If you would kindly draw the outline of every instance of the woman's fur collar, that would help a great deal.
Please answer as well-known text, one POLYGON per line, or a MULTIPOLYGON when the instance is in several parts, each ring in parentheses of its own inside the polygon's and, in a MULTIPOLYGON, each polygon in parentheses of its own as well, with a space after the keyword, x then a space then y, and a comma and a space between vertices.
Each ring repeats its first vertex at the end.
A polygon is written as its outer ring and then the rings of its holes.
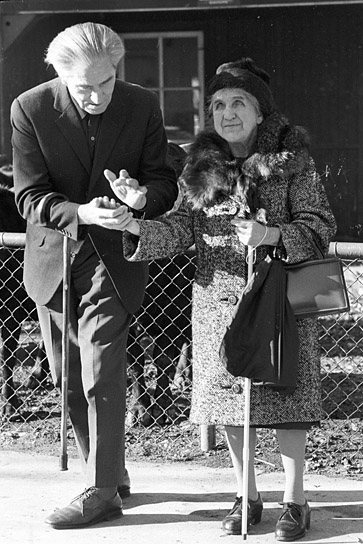
POLYGON ((245 160, 235 158, 231 153, 228 143, 215 132, 211 130, 204 131, 199 134, 190 148, 185 168, 181 178, 185 193, 187 198, 195 209, 199 209, 210 206, 231 194, 235 194, 246 201, 252 212, 262 204, 256 202, 256 188, 259 179, 275 175, 286 177, 296 172, 306 165, 309 159, 308 147, 309 143, 307 133, 302 127, 290 126, 286 118, 276 112, 262 122, 258 129, 256 142, 253 154, 245 160))

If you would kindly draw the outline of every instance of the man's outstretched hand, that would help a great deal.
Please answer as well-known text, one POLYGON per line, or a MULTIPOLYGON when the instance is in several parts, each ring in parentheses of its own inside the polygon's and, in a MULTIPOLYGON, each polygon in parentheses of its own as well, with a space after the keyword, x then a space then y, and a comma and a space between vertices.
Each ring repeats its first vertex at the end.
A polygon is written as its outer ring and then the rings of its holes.
POLYGON ((143 209, 146 204, 146 196, 147 188, 144 186, 140 186, 138 181, 134 178, 129 177, 128 171, 124 169, 120 170, 118 178, 111 170, 104 170, 104 174, 110 185, 115 195, 125 204, 134 209, 139 210, 143 209))

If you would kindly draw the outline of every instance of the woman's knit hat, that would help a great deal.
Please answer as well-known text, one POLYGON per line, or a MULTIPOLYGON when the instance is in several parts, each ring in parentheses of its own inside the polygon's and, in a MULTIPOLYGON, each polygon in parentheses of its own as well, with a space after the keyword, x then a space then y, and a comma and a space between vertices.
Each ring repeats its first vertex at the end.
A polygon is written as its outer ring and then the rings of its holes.
POLYGON ((264 119, 276 110, 272 93, 269 86, 270 79, 268 74, 262 69, 256 66, 253 60, 249 58, 243 58, 237 61, 225 63, 218 67, 215 74, 207 85, 207 96, 210 100, 214 93, 223 88, 240 88, 252 95, 257 99, 264 119))

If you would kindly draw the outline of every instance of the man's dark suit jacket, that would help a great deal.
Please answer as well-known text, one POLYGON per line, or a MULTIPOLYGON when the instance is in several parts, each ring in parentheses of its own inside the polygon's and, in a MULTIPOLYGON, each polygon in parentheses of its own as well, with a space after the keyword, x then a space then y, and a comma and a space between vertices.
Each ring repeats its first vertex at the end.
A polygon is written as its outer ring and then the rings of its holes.
POLYGON ((49 301, 62 280, 62 257, 63 235, 70 237, 71 251, 75 252, 88 232, 95 247, 105 264, 118 294, 127 310, 132 314, 141 306, 148 275, 147 263, 129 263, 123 258, 122 233, 95 226, 77 226, 77 205, 88 202, 97 196, 115 197, 102 171, 107 168, 116 173, 124 169, 141 184, 148 187, 145 218, 151 218, 162 214, 171 208, 177 195, 177 187, 174 170, 166 164, 167 144, 159 103, 154 93, 138 86, 117 80, 111 102, 102 116, 97 148, 92 166, 86 137, 81 126, 80 118, 65 86, 57 78, 27 91, 14 100, 11 110, 13 129, 13 159, 16 202, 20 213, 28 222, 26 240, 24 275, 25 286, 29 295, 37 304, 44 305, 49 301))

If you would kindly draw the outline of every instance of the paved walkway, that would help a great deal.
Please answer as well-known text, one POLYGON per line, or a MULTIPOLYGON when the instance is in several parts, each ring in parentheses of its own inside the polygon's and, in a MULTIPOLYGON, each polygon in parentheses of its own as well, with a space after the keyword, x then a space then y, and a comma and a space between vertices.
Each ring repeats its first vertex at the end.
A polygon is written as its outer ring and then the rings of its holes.
MULTIPOLYGON (((221 529, 221 521, 233 502, 235 485, 232 469, 207 468, 185 463, 163 464, 129 463, 128 467, 132 480, 132 496, 124 502, 124 516, 120 519, 83 529, 58 531, 48 527, 44 522, 44 518, 57 507, 63 506, 82 491, 82 477, 78 460, 70 459, 68 470, 63 472, 59 471, 57 458, 10 452, 0 452, 0 542, 4 544, 85 544, 236 544, 243 541, 242 536, 225 536, 221 529)), ((363 481, 306 475, 306 488, 309 501, 313 509, 311 529, 304 538, 297 542, 318 544, 327 543, 344 544, 363 543, 363 481)), ((274 528, 281 508, 278 503, 282 498, 283 476, 280 472, 258 475, 258 485, 264 501, 264 511, 261 523, 251 529, 246 541, 251 544, 268 544, 274 542, 274 528)))

